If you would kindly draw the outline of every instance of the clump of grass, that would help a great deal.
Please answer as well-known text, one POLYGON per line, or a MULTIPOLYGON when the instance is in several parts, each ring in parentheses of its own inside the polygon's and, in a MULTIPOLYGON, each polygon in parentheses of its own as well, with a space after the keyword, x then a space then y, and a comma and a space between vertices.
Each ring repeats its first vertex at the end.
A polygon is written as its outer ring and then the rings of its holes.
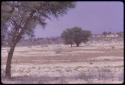
POLYGON ((92 71, 88 71, 90 72, 80 72, 78 76, 77 75, 76 79, 82 79, 89 83, 92 83, 94 78, 96 77, 95 74, 94 75, 92 71))
POLYGON ((41 47, 48 47, 48 45, 46 44, 42 44, 41 47))
POLYGON ((92 83, 95 79, 102 80, 109 80, 107 79, 112 80, 113 80, 113 74, 111 70, 109 69, 111 68, 102 68, 98 69, 100 68, 97 69, 97 67, 94 71, 94 67, 93 69, 90 69, 86 72, 80 72, 78 76, 77 75, 76 79, 82 79, 89 83, 92 83))
POLYGON ((60 48, 58 48, 54 50, 56 54, 60 54, 62 51, 62 49, 60 48))
POLYGON ((124 78, 124 76, 123 72, 120 72, 118 75, 118 80, 123 82, 124 78))
POLYGON ((98 79, 101 80, 105 80, 112 79, 113 81, 113 74, 111 70, 109 69, 111 68, 100 68, 102 69, 98 69, 98 79))

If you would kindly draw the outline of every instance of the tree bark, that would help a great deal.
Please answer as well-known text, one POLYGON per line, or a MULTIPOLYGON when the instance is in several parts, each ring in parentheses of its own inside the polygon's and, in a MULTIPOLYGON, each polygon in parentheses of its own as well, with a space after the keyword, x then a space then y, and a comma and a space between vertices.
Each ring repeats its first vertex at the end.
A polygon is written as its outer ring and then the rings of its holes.
POLYGON ((76 43, 76 46, 79 47, 79 43, 76 43))
POLYGON ((5 72, 6 70, 5 74, 6 72, 5 77, 7 78, 11 78, 11 64, 14 51, 16 45, 20 40, 21 39, 23 34, 24 34, 25 30, 25 28, 26 28, 28 23, 32 17, 34 12, 32 12, 28 18, 24 26, 21 31, 18 35, 19 36, 14 36, 12 41, 13 41, 11 44, 10 49, 8 54, 6 66, 6 69, 5 72))
POLYGON ((71 46, 72 48, 72 43, 71 46))
POLYGON ((6 66, 6 73, 5 77, 7 78, 11 78, 11 66, 12 58, 16 44, 14 46, 13 44, 10 48, 8 55, 6 66))

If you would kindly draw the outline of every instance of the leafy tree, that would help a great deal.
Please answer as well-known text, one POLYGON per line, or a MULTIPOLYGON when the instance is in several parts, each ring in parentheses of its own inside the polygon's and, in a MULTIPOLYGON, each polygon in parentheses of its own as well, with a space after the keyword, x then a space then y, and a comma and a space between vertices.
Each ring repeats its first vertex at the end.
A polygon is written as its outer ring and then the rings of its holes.
POLYGON ((84 38, 83 36, 83 41, 85 44, 88 40, 89 42, 89 39, 92 35, 90 31, 84 30, 83 29, 83 34, 84 38))
POLYGON ((51 17, 58 17, 63 15, 67 13, 67 12, 70 8, 74 8, 74 3, 72 2, 64 1, 66 2, 61 2, 53 1, 49 2, 43 1, 31 1, 33 2, 25 1, 8 1, 4 2, 3 0, 1 8, 1 13, 2 31, 1 31, 3 36, 4 36, 3 38, 7 39, 8 45, 9 43, 10 48, 7 59, 6 68, 6 75, 4 75, 8 78, 11 78, 11 64, 12 58, 14 51, 15 48, 17 44, 21 39, 23 37, 26 35, 28 36, 32 36, 33 35, 35 26, 38 24, 42 25, 44 27, 46 24, 46 19, 51 19, 51 17), (2 27, 6 26, 6 29, 2 27))
POLYGON ((63 35, 61 35, 64 40, 66 44, 71 44, 71 47, 74 42, 78 48, 81 42, 87 43, 85 42, 87 42, 89 37, 91 36, 91 32, 86 30, 82 30, 82 29, 78 27, 74 27, 70 29, 66 29, 62 34, 63 35))
POLYGON ((64 31, 61 36, 64 40, 65 45, 66 44, 70 44, 72 48, 73 40, 73 33, 71 29, 68 29, 64 31))
POLYGON ((105 38, 106 37, 108 33, 107 32, 103 32, 102 34, 105 38))
POLYGON ((108 35, 112 34, 112 32, 103 32, 102 35, 104 35, 106 37, 108 35))

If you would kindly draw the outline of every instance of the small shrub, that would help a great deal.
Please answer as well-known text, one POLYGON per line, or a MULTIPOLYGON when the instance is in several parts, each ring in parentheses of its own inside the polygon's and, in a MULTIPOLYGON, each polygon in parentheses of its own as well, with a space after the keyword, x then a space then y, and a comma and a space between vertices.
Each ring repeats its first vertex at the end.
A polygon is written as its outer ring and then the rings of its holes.
POLYGON ((87 72, 81 72, 77 77, 77 79, 82 79, 89 83, 90 83, 94 82, 92 81, 95 77, 95 73, 94 75, 92 71, 90 72, 91 71, 87 72))
POLYGON ((98 71, 99 74, 98 79, 101 80, 113 79, 113 74, 111 70, 107 68, 102 68, 99 70, 98 71))
POLYGON ((57 48, 56 50, 55 48, 55 53, 58 54, 59 54, 63 51, 62 50, 61 48, 57 48))
POLYGON ((124 78, 124 76, 123 72, 120 72, 118 76, 118 80, 123 82, 124 78))

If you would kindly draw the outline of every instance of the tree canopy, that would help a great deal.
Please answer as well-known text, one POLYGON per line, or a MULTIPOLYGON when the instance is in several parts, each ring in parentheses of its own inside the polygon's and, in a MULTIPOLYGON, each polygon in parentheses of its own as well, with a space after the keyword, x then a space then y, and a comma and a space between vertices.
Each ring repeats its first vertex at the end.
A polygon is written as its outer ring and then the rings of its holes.
POLYGON ((83 30, 79 27, 74 27, 70 29, 66 29, 61 35, 61 36, 64 40, 65 44, 71 44, 71 47, 73 43, 75 43, 78 47, 81 42, 87 43, 85 42, 87 42, 89 37, 91 36, 91 32, 87 30, 83 30))
POLYGON ((33 2, 25 1, 9 1, 5 2, 2 2, 1 14, 2 18, 1 17, 2 27, 2 35, 7 37, 8 35, 10 40, 15 35, 16 38, 18 35, 22 35, 20 36, 23 37, 23 35, 28 35, 33 36, 35 26, 38 24, 40 24, 44 27, 46 24, 46 19, 51 19, 51 17, 58 17, 63 15, 67 13, 66 12, 71 8, 74 8, 74 4, 75 3, 66 1, 64 2, 59 2, 53 1, 49 2, 41 1, 31 1, 33 2), (5 26, 6 24, 7 28, 5 29, 4 25, 5 26), (8 27, 9 25, 9 29, 8 27))

